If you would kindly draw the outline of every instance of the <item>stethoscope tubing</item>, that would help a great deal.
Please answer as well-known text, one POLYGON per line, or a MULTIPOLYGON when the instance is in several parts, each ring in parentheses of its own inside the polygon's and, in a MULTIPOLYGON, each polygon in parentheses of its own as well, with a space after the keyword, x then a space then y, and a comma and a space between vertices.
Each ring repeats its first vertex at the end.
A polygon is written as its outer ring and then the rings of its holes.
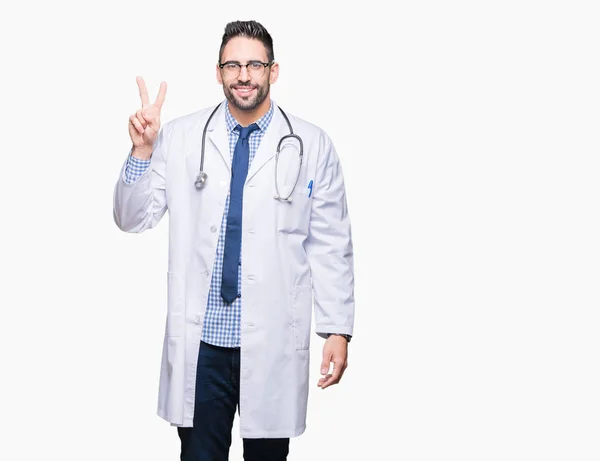
MULTIPOLYGON (((284 135, 279 141, 277 146, 275 162, 275 181, 276 195, 274 198, 278 200, 290 202, 290 198, 298 182, 301 170, 303 158, 303 142, 300 136, 294 133, 291 123, 285 112, 279 106, 279 109, 287 123, 290 132, 288 135, 284 135), (279 154, 280 154, 283 141, 290 138, 297 139, 300 145, 299 160, 299 165, 295 182, 290 192, 287 197, 281 197, 278 187, 278 182, 277 178, 279 154)), ((220 102, 212 112, 204 126, 202 138, 200 168, 199 173, 195 182, 195 186, 199 190, 203 188, 207 181, 207 175, 204 171, 205 141, 208 127, 211 120, 221 104, 220 102)))

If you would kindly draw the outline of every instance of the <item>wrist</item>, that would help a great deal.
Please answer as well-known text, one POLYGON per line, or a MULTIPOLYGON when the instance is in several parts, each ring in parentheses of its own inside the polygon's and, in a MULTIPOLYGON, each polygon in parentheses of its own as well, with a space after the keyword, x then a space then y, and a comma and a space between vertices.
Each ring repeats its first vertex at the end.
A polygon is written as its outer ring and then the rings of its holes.
POLYGON ((351 336, 346 334, 338 333, 329 333, 327 334, 327 338, 328 338, 333 335, 340 336, 346 339, 347 342, 350 342, 351 338, 351 336))
POLYGON ((131 156, 135 157, 141 160, 150 160, 150 159, 152 155, 152 148, 144 147, 134 147, 131 152, 131 156))

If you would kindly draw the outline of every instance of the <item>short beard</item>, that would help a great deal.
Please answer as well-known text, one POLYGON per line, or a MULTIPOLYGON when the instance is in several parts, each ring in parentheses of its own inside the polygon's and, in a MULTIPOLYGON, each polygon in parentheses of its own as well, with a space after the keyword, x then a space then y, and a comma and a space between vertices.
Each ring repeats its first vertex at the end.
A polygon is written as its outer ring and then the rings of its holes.
POLYGON ((269 88, 268 82, 265 86, 258 86, 256 89, 256 95, 254 100, 244 101, 238 101, 235 96, 233 92, 234 90, 229 87, 224 86, 224 92, 226 97, 229 102, 238 109, 244 111, 252 111, 259 107, 265 100, 267 96, 269 88))

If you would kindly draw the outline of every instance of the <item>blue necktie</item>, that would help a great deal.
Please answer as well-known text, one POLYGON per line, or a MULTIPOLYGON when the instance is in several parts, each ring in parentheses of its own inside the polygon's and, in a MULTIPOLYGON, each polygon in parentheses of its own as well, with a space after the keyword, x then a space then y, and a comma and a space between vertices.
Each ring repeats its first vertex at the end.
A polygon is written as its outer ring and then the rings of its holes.
POLYGON ((237 125, 235 129, 240 131, 239 138, 235 147, 232 162, 232 175, 230 189, 229 206, 224 247, 222 280, 221 295, 226 303, 232 303, 238 296, 238 271, 240 262, 242 219, 242 210, 244 185, 247 177, 249 161, 249 137, 251 132, 259 128, 255 123, 247 127, 237 125))

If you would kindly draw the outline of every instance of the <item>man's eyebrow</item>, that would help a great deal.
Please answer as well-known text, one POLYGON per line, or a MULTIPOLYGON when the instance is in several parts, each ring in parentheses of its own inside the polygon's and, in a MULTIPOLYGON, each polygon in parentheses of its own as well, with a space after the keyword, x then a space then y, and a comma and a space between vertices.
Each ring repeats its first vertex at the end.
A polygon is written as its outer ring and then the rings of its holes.
MULTIPOLYGON (((228 61, 224 61, 223 64, 228 63, 235 63, 240 64, 240 61, 234 60, 226 60, 228 61)), ((253 62, 264 62, 260 59, 250 59, 247 61, 248 63, 253 62)))

